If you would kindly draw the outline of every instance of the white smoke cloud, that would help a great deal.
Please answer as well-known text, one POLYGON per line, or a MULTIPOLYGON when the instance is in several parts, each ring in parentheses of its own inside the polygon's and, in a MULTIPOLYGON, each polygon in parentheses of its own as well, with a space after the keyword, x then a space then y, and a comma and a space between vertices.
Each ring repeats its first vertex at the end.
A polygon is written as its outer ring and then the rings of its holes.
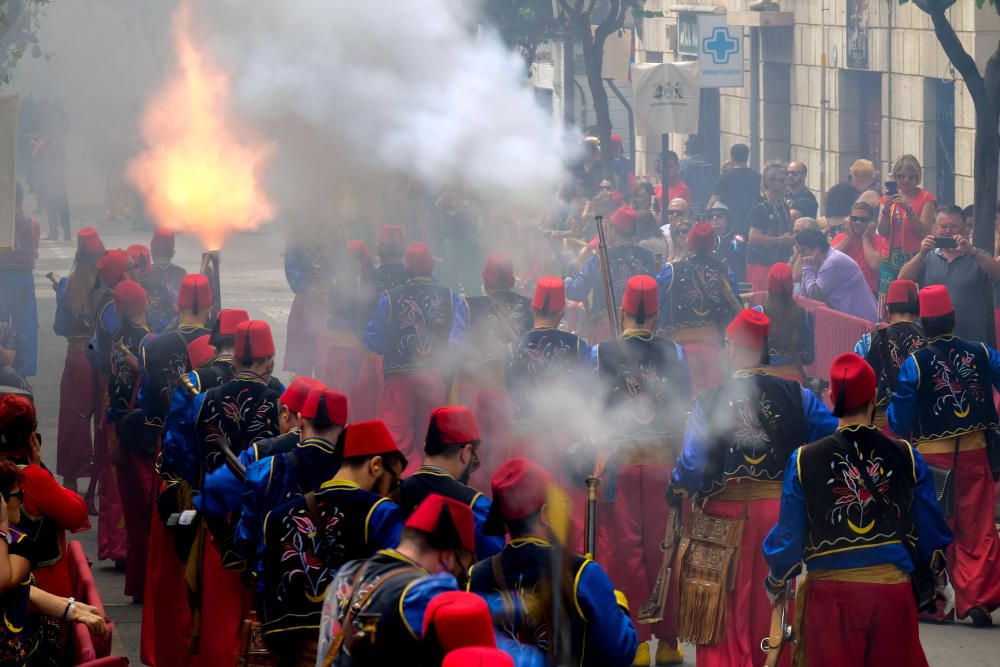
POLYGON ((476 4, 467 0, 385 0, 362 2, 312 0, 278 3, 268 0, 222 0, 194 5, 195 15, 204 18, 201 28, 226 70, 232 73, 236 108, 251 119, 271 129, 290 126, 290 143, 316 142, 336 165, 336 177, 406 174, 433 188, 463 183, 489 201, 542 203, 560 183, 570 143, 546 111, 538 106, 524 78, 524 61, 505 48, 493 32, 478 30, 473 13, 476 4))

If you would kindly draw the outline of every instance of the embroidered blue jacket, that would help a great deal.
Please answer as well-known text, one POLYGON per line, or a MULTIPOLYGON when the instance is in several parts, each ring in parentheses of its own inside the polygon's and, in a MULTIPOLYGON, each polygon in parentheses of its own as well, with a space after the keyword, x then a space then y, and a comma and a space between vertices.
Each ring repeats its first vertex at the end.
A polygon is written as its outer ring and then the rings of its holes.
POLYGON ((926 345, 909 356, 900 367, 897 385, 886 413, 889 425, 896 434, 911 435, 914 442, 943 438, 996 426, 998 420, 990 386, 1000 391, 1000 357, 995 350, 984 343, 968 341, 949 335, 930 339, 926 345), (940 360, 932 347, 940 351, 948 360, 940 360))
MULTIPOLYGON (((803 560, 807 558, 809 570, 851 569, 890 563, 906 573, 913 571, 913 564, 906 548, 902 543, 894 540, 860 548, 842 548, 829 550, 811 557, 805 555, 811 526, 825 518, 808 511, 806 494, 802 482, 802 472, 799 457, 804 448, 800 448, 792 454, 784 477, 779 520, 766 537, 762 548, 771 570, 770 576, 773 581, 783 582, 799 573, 803 560)), ((927 563, 943 565, 941 558, 953 536, 940 511, 931 474, 922 456, 907 443, 902 443, 911 457, 911 469, 891 471, 907 478, 906 485, 912 485, 912 504, 907 508, 902 508, 904 515, 910 514, 917 539, 915 552, 927 563)), ((853 426, 839 429, 848 433, 852 430, 873 431, 871 426, 853 426)), ((875 501, 866 494, 859 494, 858 499, 869 504, 875 501)), ((813 480, 811 484, 820 484, 823 480, 813 480)), ((872 483, 879 484, 882 480, 876 478, 872 483)))
POLYGON ((505 354, 506 383, 513 402, 517 421, 523 424, 536 420, 532 410, 533 394, 534 390, 546 390, 556 383, 574 384, 584 374, 590 375, 590 349, 585 341, 574 334, 554 328, 534 328, 521 337, 517 342, 509 347, 505 354))
MULTIPOLYGON (((638 275, 656 276, 656 264, 653 254, 643 247, 629 243, 622 243, 608 248, 607 253, 616 305, 621 305, 626 284, 631 277, 638 275)), ((578 275, 565 281, 566 299, 585 302, 590 300, 591 312, 595 315, 608 312, 603 297, 593 296, 603 294, 603 282, 599 255, 594 255, 589 258, 578 275)))
POLYGON ((723 329, 738 311, 740 293, 734 273, 726 267, 722 261, 711 256, 695 257, 679 262, 666 262, 656 277, 659 289, 660 317, 660 329, 667 331, 688 327, 713 325, 723 329))

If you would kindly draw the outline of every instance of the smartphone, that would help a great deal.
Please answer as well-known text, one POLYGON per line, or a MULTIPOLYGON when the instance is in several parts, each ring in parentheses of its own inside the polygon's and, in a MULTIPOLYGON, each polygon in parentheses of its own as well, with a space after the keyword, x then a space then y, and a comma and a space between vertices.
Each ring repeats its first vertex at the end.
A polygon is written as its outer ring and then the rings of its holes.
POLYGON ((955 239, 952 237, 935 237, 935 248, 946 249, 955 249, 957 246, 955 239))
POLYGON ((889 197, 895 196, 898 192, 898 186, 896 180, 890 180, 885 182, 885 186, 886 196, 889 197))

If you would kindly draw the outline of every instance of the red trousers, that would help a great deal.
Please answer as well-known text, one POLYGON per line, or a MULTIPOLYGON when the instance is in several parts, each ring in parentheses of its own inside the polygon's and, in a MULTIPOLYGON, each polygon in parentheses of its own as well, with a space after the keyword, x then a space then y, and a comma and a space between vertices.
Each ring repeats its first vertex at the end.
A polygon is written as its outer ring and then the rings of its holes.
POLYGON ((143 663, 155 667, 174 667, 188 664, 191 629, 191 613, 188 602, 184 563, 177 557, 171 534, 154 509, 150 524, 150 535, 141 630, 140 658, 143 663))
POLYGON ((125 560, 127 556, 127 540, 123 509, 114 466, 111 460, 111 450, 119 446, 113 424, 107 423, 102 417, 99 421, 99 428, 95 430, 96 462, 96 473, 98 477, 98 560, 125 560))
POLYGON ((696 396, 704 391, 721 385, 724 380, 722 347, 717 340, 698 340, 679 343, 684 351, 691 378, 692 390, 692 396, 696 396))
POLYGON ((94 385, 94 372, 82 346, 73 342, 68 349, 60 385, 59 412, 57 438, 57 473, 67 480, 91 476, 93 472, 92 456, 93 452, 92 423, 95 405, 93 393, 94 385))
MULTIPOLYGON (((765 660, 760 648, 760 641, 769 634, 772 607, 767 597, 763 583, 769 571, 761 546, 768 532, 777 523, 780 504, 779 499, 735 500, 710 500, 704 508, 705 513, 725 518, 738 518, 747 513, 740 548, 734 589, 727 596, 725 640, 717 644, 697 647, 696 664, 700 667, 759 667, 765 660)), ((786 667, 790 664, 790 652, 784 652, 779 664, 786 667)))
POLYGON ((637 612, 653 590, 662 561, 661 543, 665 534, 668 511, 664 493, 670 478, 671 465, 622 465, 617 468, 616 492, 612 501, 607 501, 603 486, 599 491, 597 557, 616 589, 622 591, 628 600, 630 613, 636 628, 640 642, 648 641, 654 633, 659 640, 676 646, 676 614, 672 605, 668 605, 668 612, 664 620, 654 624, 640 624, 636 622, 637 612))
POLYGON ((800 649, 805 655, 805 664, 809 667, 883 667, 889 665, 924 667, 928 664, 920 643, 916 609, 910 584, 851 583, 826 580, 809 580, 806 584, 808 589, 802 623, 804 642, 800 649))
POLYGON ((353 344, 342 344, 333 340, 320 339, 316 359, 316 378, 333 390, 348 396, 349 418, 350 423, 374 419, 378 396, 377 389, 365 376, 368 354, 356 340, 353 344))
POLYGON ((462 380, 458 394, 458 402, 470 409, 474 416, 482 441, 478 453, 481 463, 480 468, 470 477, 470 485, 478 489, 488 489, 494 471, 509 458, 509 451, 514 439, 513 428, 513 406, 505 386, 480 384, 472 380, 462 380))
POLYGON ((328 305, 324 296, 312 289, 307 289, 295 295, 288 317, 286 347, 283 369, 298 375, 312 376, 315 355, 320 334, 324 331, 328 305))
POLYGON ((250 607, 251 597, 250 591, 243 585, 240 573, 223 568, 220 554, 212 538, 208 537, 205 542, 202 576, 200 641, 198 650, 189 663, 193 666, 214 667, 225 665, 234 665, 239 652, 242 621, 250 607))
POLYGON ((753 264, 746 264, 745 275, 746 282, 751 283, 751 292, 762 292, 767 290, 767 275, 771 267, 768 266, 753 264))
MULTIPOLYGON (((956 500, 955 515, 948 523, 954 534, 954 539, 947 551, 947 569, 956 594, 956 611, 959 618, 964 617, 973 607, 981 607, 990 612, 1000 607, 1000 543, 994 521, 995 489, 990 472, 985 448, 971 451, 960 451, 958 458, 958 470, 955 477, 956 500)), ((954 453, 923 454, 928 465, 951 470, 954 453)))
POLYGON ((141 598, 144 594, 150 531, 150 521, 153 508, 153 497, 154 461, 151 457, 142 455, 123 448, 115 467, 127 534, 127 553, 124 595, 141 598))
POLYGON ((437 368, 418 371, 385 375, 384 382, 377 410, 377 418, 383 421, 392 434, 397 445, 408 460, 408 470, 414 470, 421 465, 423 457, 423 448, 430 419, 431 411, 446 404, 447 392, 440 372, 437 368))

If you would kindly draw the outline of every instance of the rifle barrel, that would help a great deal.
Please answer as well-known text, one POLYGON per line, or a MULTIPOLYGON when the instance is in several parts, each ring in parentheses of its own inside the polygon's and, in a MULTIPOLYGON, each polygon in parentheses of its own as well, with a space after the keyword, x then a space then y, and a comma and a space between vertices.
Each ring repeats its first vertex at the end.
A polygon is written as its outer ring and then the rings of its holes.
POLYGON ((603 216, 595 216, 595 220, 599 239, 598 253, 601 265, 601 271, 605 295, 605 299, 611 331, 615 339, 620 338, 621 334, 620 325, 617 315, 613 283, 611 278, 606 239, 603 223, 603 216))

